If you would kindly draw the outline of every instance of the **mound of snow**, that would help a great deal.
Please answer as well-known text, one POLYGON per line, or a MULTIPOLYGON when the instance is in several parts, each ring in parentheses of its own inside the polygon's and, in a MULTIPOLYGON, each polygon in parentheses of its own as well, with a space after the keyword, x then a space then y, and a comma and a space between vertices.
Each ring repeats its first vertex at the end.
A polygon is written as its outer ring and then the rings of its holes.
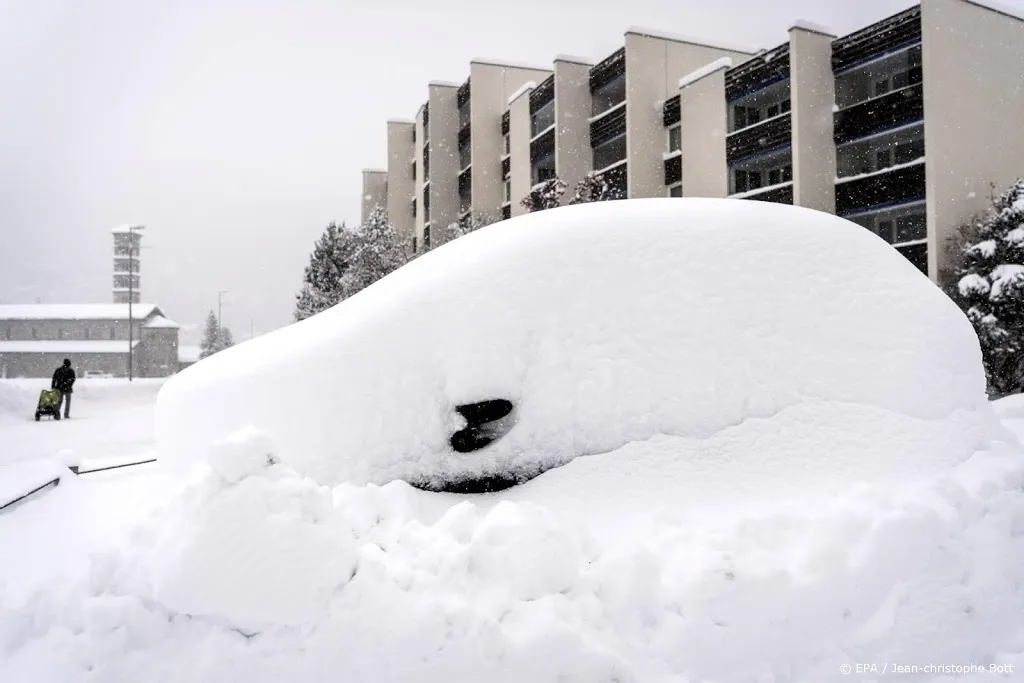
MULTIPOLYGON (((251 425, 275 442, 280 461, 322 483, 379 483, 400 479, 433 489, 490 478, 523 480, 584 455, 606 452, 664 434, 699 442, 752 419, 770 419, 791 410, 838 446, 789 453, 791 472, 808 465, 859 480, 878 475, 877 461, 892 462, 883 469, 917 473, 964 460, 977 444, 962 435, 977 433, 976 411, 986 403, 978 342, 967 319, 934 285, 880 239, 845 219, 797 207, 737 200, 651 199, 573 206, 515 218, 465 236, 421 257, 328 312, 224 351, 168 380, 157 401, 156 424, 162 459, 182 464, 204 459, 210 443, 251 425), (457 406, 504 398, 514 404, 511 429, 479 451, 456 453, 449 440, 467 425, 457 406), (883 439, 843 409, 892 415, 883 439), (948 438, 951 447, 932 448, 948 438)), ((719 467, 738 454, 726 445, 719 451, 698 453, 702 467, 719 467)))
POLYGON ((957 681, 1012 680, 1024 669, 1024 472, 1019 451, 997 448, 895 494, 863 489, 814 506, 799 504, 727 520, 714 515, 646 517, 640 509, 619 509, 634 518, 630 535, 609 535, 601 524, 584 524, 545 505, 477 497, 454 502, 449 496, 414 489, 404 483, 329 489, 274 463, 230 484, 214 472, 194 486, 174 509, 135 534, 129 544, 96 555, 86 578, 47 585, 28 600, 8 601, 0 612, 0 671, 6 680, 47 681, 344 681, 645 683, 651 681, 734 683, 869 680, 845 675, 843 666, 883 662, 939 667, 885 680, 938 682, 964 666, 980 667, 985 673, 957 681))
MULTIPOLYGON (((38 399, 39 393, 30 389, 22 383, 10 381, 0 380, 0 421, 21 421, 32 419, 38 399)), ((41 388, 48 388, 44 381, 40 381, 41 388)))

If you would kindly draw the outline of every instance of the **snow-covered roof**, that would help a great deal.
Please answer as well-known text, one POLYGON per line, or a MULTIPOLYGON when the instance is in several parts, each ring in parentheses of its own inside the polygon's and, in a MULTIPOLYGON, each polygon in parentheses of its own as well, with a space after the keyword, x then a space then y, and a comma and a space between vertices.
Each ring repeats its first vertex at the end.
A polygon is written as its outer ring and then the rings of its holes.
POLYGON ((839 35, 829 27, 828 27, 801 19, 793 22, 789 28, 789 30, 800 29, 816 33, 835 38, 839 35))
POLYGON ((178 329, 180 326, 175 322, 170 320, 162 315, 158 314, 146 321, 144 327, 154 329, 178 329))
POLYGON ((563 54, 559 54, 554 57, 553 61, 556 62, 562 61, 563 62, 569 62, 589 66, 595 65, 597 63, 593 59, 571 55, 563 54))
POLYGON ((112 229, 111 232, 114 234, 127 234, 133 232, 137 233, 142 230, 144 226, 138 225, 124 225, 112 229))
POLYGON ((687 36, 644 27, 632 26, 625 31, 626 35, 632 34, 677 42, 744 53, 752 55, 756 54, 760 49, 749 46, 725 43, 687 36))
POLYGON ((411 125, 415 125, 414 121, 409 119, 395 118, 389 118, 386 123, 392 124, 411 125))
POLYGON ((533 65, 489 58, 472 58, 470 63, 482 64, 506 68, 510 68, 539 71, 550 73, 551 71, 550 67, 533 65))
MULTIPOLYGON (((127 320, 129 316, 129 304, 112 304, 14 304, 0 305, 0 320, 127 320)), ((161 313, 156 304, 132 304, 132 317, 140 319, 147 318, 155 313, 161 313)))
MULTIPOLYGON (((42 353, 65 354, 81 354, 98 353, 105 354, 128 353, 128 340, 109 341, 105 340, 5 340, 0 342, 0 353, 42 353)), ((138 345, 139 340, 133 340, 132 348, 138 345)))
POLYGON ((364 168, 362 172, 365 174, 385 174, 388 172, 384 169, 376 168, 364 168))
POLYGON ((521 86, 507 99, 507 104, 510 105, 521 96, 526 93, 537 87, 536 82, 532 81, 528 81, 521 86))
POLYGON ((731 58, 723 57, 708 64, 688 74, 680 79, 677 86, 682 89, 711 74, 723 69, 728 69, 733 66, 733 62, 731 58))
POLYGON ((179 346, 178 353, 178 361, 184 363, 193 363, 199 360, 201 352, 201 347, 193 345, 187 345, 183 346, 179 346))
POLYGON ((457 83, 447 81, 439 80, 433 80, 428 83, 428 86, 440 87, 453 88, 458 88, 462 85, 457 83))

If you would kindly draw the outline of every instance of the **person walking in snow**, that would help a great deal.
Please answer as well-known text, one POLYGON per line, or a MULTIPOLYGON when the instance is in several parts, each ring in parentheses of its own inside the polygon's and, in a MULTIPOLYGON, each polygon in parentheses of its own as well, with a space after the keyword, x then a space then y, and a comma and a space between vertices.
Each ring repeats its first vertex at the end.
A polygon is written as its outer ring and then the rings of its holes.
MULTIPOLYGON (((61 399, 64 409, 64 417, 69 419, 70 415, 71 396, 76 378, 75 372, 71 366, 71 359, 64 359, 62 365, 56 369, 52 377, 51 388, 61 391, 61 399)), ((58 412, 60 409, 60 405, 58 405, 58 412)))

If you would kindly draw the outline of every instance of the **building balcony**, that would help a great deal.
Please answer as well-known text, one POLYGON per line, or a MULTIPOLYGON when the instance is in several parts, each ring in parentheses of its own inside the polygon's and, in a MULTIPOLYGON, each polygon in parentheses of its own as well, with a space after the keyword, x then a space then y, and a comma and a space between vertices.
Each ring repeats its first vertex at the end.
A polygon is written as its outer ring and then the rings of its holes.
POLYGON ((789 43, 788 42, 762 54, 755 55, 748 60, 734 67, 726 72, 725 81, 726 97, 728 102, 732 102, 760 89, 789 77, 790 73, 790 58, 789 43))
POLYGON ((730 165, 741 159, 791 144, 791 116, 788 112, 742 129, 728 135, 726 141, 726 153, 727 161, 730 165))
POLYGON ((866 63, 886 53, 895 51, 904 46, 920 42, 922 37, 921 6, 919 4, 907 10, 892 16, 856 32, 834 40, 832 47, 832 64, 834 72, 838 74, 866 63))
POLYGON ((668 127, 680 122, 681 118, 681 99, 679 94, 669 99, 662 105, 663 125, 668 127))
POLYGON ((912 162, 849 178, 837 179, 835 187, 836 213, 841 216, 884 206, 894 206, 924 199, 926 191, 926 178, 924 157, 912 162))
POLYGON ((530 154, 531 162, 535 162, 542 158, 553 154, 555 149, 555 129, 553 125, 530 141, 530 154))
POLYGON ((924 113, 923 84, 919 82, 912 85, 879 97, 874 98, 836 112, 834 116, 834 139, 837 145, 882 131, 899 127, 923 120, 924 113))
POLYGON ((730 195, 729 198, 736 199, 744 199, 792 205, 794 196, 793 191, 793 185, 792 180, 778 185, 770 186, 736 194, 730 195))
POLYGON ((590 123, 590 131, 591 147, 596 147, 609 140, 619 136, 626 132, 626 107, 622 106, 605 115, 602 115, 596 120, 590 123))
POLYGON ((681 181, 681 154, 676 153, 664 160, 664 185, 672 185, 681 181))

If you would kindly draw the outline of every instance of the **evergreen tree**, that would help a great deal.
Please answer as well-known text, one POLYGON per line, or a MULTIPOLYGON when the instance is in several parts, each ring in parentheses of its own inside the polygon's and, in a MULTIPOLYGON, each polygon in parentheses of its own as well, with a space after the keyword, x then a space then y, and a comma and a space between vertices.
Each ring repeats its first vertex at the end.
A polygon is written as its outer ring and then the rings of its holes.
POLYGON ((233 336, 230 329, 225 327, 221 327, 218 341, 219 345, 219 350, 224 350, 234 345, 233 336))
POLYGON ((357 236, 343 223, 340 227, 332 221, 316 243, 308 265, 305 270, 302 288, 297 296, 296 310, 294 316, 297 322, 332 307, 344 298, 344 286, 343 281, 352 263, 352 258, 357 246, 357 236))
POLYGON ((342 282, 342 299, 347 298, 396 270, 408 261, 408 251, 406 242, 401 239, 382 208, 378 206, 371 213, 366 222, 355 235, 355 248, 352 255, 350 271, 342 282))
POLYGON ((206 318, 203 337, 200 346, 200 358, 206 358, 232 345, 230 332, 219 327, 217 317, 211 309, 206 318))
POLYGON ((954 297, 965 311, 979 337, 990 394, 997 397, 1024 390, 1024 180, 1018 179, 1008 190, 993 199, 993 205, 983 216, 959 228, 967 243, 962 247, 960 266, 957 270, 957 290, 954 297))
POLYGON ((555 177, 536 185, 531 191, 521 202, 522 206, 531 212, 539 211, 547 209, 556 208, 560 205, 562 195, 567 191, 567 183, 555 177))
POLYGON ((592 172, 587 174, 577 185, 573 197, 569 203, 574 204, 625 199, 625 195, 622 190, 610 183, 606 175, 596 175, 592 172))

